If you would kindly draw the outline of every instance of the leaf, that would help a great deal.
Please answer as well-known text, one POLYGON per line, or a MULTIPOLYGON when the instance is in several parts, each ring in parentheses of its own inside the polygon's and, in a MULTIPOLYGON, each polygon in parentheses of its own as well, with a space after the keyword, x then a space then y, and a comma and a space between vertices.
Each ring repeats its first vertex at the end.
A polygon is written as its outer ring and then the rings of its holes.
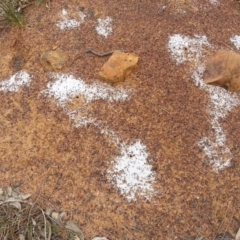
POLYGON ((66 212, 61 212, 59 216, 60 219, 66 215, 66 212))
POLYGON ((19 199, 19 194, 13 191, 12 193, 12 197, 16 198, 14 199, 19 199))
POLYGON ((5 197, 1 195, 0 196, 0 201, 5 201, 5 197))
POLYGON ((22 193, 20 191, 20 189, 21 188, 17 187, 15 189, 14 187, 14 192, 18 194, 22 193))
POLYGON ((71 230, 76 233, 82 233, 82 232, 76 225, 69 221, 68 221, 65 226, 65 228, 71 230))
POLYGON ((31 217, 33 226, 36 226, 36 221, 32 218, 31 217))
POLYGON ((22 200, 24 200, 28 199, 31 195, 32 194, 21 194, 20 196, 22 200))
POLYGON ((52 214, 53 209, 51 208, 47 208, 45 212, 46 215, 50 216, 51 212, 52 214))
POLYGON ((53 213, 51 215, 53 219, 57 220, 59 217, 59 213, 55 212, 51 212, 53 213))
POLYGON ((239 228, 237 233, 235 237, 235 240, 240 240, 240 228, 239 228))
POLYGON ((65 226, 65 228, 74 232, 77 233, 80 238, 80 240, 84 240, 84 236, 82 231, 74 224, 72 222, 68 221, 65 226))
POLYGON ((10 202, 9 205, 13 206, 18 209, 21 210, 21 204, 17 201, 13 202, 10 202))
POLYGON ((19 234, 19 240, 25 240, 25 236, 23 234, 19 234))
POLYGON ((8 202, 14 202, 18 200, 13 197, 10 197, 5 200, 6 204, 8 202))
POLYGON ((12 189, 9 185, 9 187, 7 187, 7 194, 10 198, 12 195, 12 189))

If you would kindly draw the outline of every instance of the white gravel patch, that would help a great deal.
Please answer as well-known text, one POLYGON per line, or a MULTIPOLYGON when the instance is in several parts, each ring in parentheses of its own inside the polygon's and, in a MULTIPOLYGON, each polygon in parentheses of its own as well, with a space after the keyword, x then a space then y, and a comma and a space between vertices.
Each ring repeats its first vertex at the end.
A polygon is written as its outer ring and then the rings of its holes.
POLYGON ((204 91, 208 92, 209 96, 209 104, 207 110, 211 118, 211 124, 213 131, 209 136, 204 137, 200 140, 198 144, 203 150, 208 158, 210 163, 213 167, 216 172, 230 166, 231 162, 232 156, 230 149, 226 145, 226 134, 222 128, 220 122, 221 119, 225 117, 232 109, 240 104, 240 102, 236 94, 229 92, 222 88, 205 84, 203 80, 203 75, 205 68, 205 61, 202 54, 203 46, 207 47, 211 47, 207 40, 206 36, 195 36, 195 38, 191 38, 177 34, 170 37, 168 45, 169 50, 173 58, 177 64, 184 63, 189 61, 194 63, 194 67, 192 71, 192 77, 194 84, 204 91))
POLYGON ((57 101, 59 106, 61 106, 70 119, 74 120, 75 124, 75 127, 80 127, 85 126, 91 124, 98 125, 97 121, 91 117, 91 113, 87 112, 87 105, 93 101, 101 99, 109 102, 122 101, 130 100, 131 90, 127 89, 119 88, 120 89, 115 88, 103 83, 99 83, 89 84, 85 83, 81 78, 77 78, 72 75, 68 74, 58 74, 52 73, 51 76, 54 80, 54 81, 47 84, 47 89, 42 92, 46 97, 54 97, 57 101), (75 110, 67 109, 66 103, 72 101, 76 96, 81 96, 84 101, 83 106, 75 110))
POLYGON ((24 71, 20 71, 13 75, 8 79, 0 82, 0 91, 15 92, 17 92, 20 88, 25 86, 29 86, 31 82, 31 77, 28 73, 24 71))
POLYGON ((95 126, 97 125, 97 123, 96 119, 95 119, 88 115, 90 114, 83 109, 85 108, 81 108, 74 110, 70 110, 69 108, 65 107, 63 109, 70 119, 74 121, 74 127, 78 128, 79 127, 85 127, 91 124, 95 126))
POLYGON ((140 198, 147 200, 149 200, 157 194, 154 188, 155 178, 155 171, 152 170, 152 165, 148 162, 149 156, 147 150, 147 146, 143 144, 140 140, 135 140, 133 144, 127 144, 113 131, 105 127, 103 127, 101 123, 98 123, 97 126, 101 130, 101 134, 105 135, 110 137, 115 144, 120 147, 120 155, 115 158, 111 163, 111 166, 107 172, 108 174, 109 181, 119 189, 121 195, 129 201, 136 201, 140 198))
POLYGON ((107 84, 101 83, 88 84, 84 82, 81 78, 76 78, 72 75, 66 74, 53 74, 51 75, 55 80, 54 82, 48 83, 47 88, 44 92, 45 95, 49 97, 53 97, 57 100, 60 105, 64 105, 67 101, 71 101, 75 97, 79 95, 84 96, 86 103, 89 103, 96 100, 100 99, 105 100, 110 102, 119 101, 124 101, 129 99, 131 92, 132 91, 120 88, 119 89, 112 87, 107 84))
POLYGON ((152 170, 152 166, 148 163, 147 158, 148 160, 148 154, 146 150, 146 146, 141 143, 141 141, 137 141, 133 144, 128 146, 122 145, 121 148, 121 155, 115 159, 113 163, 114 165, 113 169, 108 171, 109 178, 112 183, 116 185, 122 195, 129 201, 136 201, 138 196, 149 200, 154 196, 155 192, 153 186, 155 179, 155 174, 152 170))
POLYGON ((105 18, 107 19, 98 19, 98 24, 95 29, 96 29, 97 33, 100 35, 104 36, 106 38, 111 34, 113 30, 112 29, 112 18, 108 17, 105 18))
POLYGON ((207 40, 206 36, 195 35, 195 38, 191 38, 187 36, 184 36, 179 34, 175 34, 175 35, 170 36, 168 44, 169 53, 170 52, 172 57, 176 62, 177 64, 181 64, 187 61, 194 61, 200 57, 202 53, 202 49, 204 46, 208 46, 210 45, 207 40))
POLYGON ((55 25, 62 30, 70 30, 76 28, 80 26, 80 22, 76 21, 78 20, 73 19, 67 20, 68 19, 60 21, 55 25))
POLYGON ((130 99, 132 90, 118 89, 103 83, 86 84, 81 78, 75 78, 74 76, 67 74, 56 74, 54 73, 50 76, 55 80, 47 84, 47 89, 42 92, 47 97, 54 97, 65 112, 75 123, 75 127, 82 127, 90 124, 98 128, 103 135, 108 136, 115 145, 119 147, 121 154, 110 164, 112 169, 107 171, 109 180, 120 192, 128 201, 136 201, 138 197, 150 200, 155 194, 153 186, 155 179, 155 174, 151 166, 148 162, 148 154, 145 145, 138 141, 131 145, 127 145, 116 133, 105 126, 105 124, 91 117, 91 113, 87 111, 87 105, 93 101, 100 99, 113 103, 116 101, 125 101, 130 99), (67 102, 72 101, 74 97, 82 95, 85 100, 85 105, 75 110, 70 110, 67 106, 67 102))
POLYGON ((79 27, 81 23, 83 23, 86 16, 86 14, 82 12, 79 12, 79 18, 80 18, 79 20, 73 19, 68 19, 67 14, 68 16, 68 13, 66 9, 62 9, 62 20, 57 23, 56 25, 59 29, 64 30, 69 30, 79 27))
POLYGON ((236 94, 228 91, 222 88, 215 86, 208 85, 204 83, 203 78, 204 67, 198 66, 194 71, 192 77, 196 85, 209 93, 210 101, 207 110, 211 118, 211 123, 213 132, 209 137, 204 137, 199 141, 198 145, 202 148, 209 160, 214 169, 217 171, 221 170, 231 165, 232 155, 230 149, 226 145, 226 135, 222 127, 221 128, 220 120, 226 117, 229 112, 240 104, 240 102, 236 94))
POLYGON ((240 36, 238 35, 236 35, 232 37, 231 36, 230 40, 235 46, 239 51, 240 49, 240 36))

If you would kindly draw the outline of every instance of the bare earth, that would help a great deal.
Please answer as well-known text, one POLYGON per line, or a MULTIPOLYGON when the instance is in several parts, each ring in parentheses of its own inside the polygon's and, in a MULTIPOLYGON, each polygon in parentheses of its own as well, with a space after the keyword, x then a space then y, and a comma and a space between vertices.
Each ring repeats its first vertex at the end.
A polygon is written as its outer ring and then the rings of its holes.
MULTIPOLYGON (((191 63, 177 65, 171 56, 167 47, 170 35, 177 34, 193 37, 197 34, 207 36, 208 40, 216 49, 232 50, 237 51, 229 39, 234 35, 240 34, 240 6, 238 1, 228 0, 213 4, 206 0, 172 1, 140 0, 136 1, 122 0, 67 0, 52 1, 49 10, 43 6, 30 6, 23 10, 28 22, 24 29, 2 29, 0 35, 0 80, 7 79, 19 70, 24 70, 33 75, 32 84, 14 93, 2 91, 0 97, 0 155, 0 177, 1 187, 20 185, 23 192, 31 193, 47 206, 52 205, 57 209, 68 211, 68 218, 78 224, 87 239, 97 236, 104 236, 110 239, 194 239, 198 236, 204 236, 213 240, 217 234, 228 232, 234 236, 240 226, 240 190, 239 186, 240 172, 240 147, 239 143, 240 131, 240 107, 235 108, 220 122, 227 137, 226 143, 233 156, 230 166, 218 172, 213 169, 203 151, 198 145, 199 140, 212 131, 208 111, 209 95, 194 85, 191 76, 191 63), (61 48, 69 57, 67 64, 59 73, 67 73, 83 79, 90 84, 96 81, 96 75, 107 58, 100 58, 84 52, 89 48, 99 52, 106 52, 116 49, 124 49, 138 55, 140 60, 138 70, 124 82, 116 86, 133 89, 133 95, 129 101, 111 103, 101 100, 92 101, 87 107, 92 116, 119 135, 123 141, 130 144, 139 139, 147 146, 148 159, 156 175, 154 186, 155 196, 148 200, 140 198, 135 201, 128 201, 106 177, 109 166, 119 153, 119 148, 95 126, 90 124, 84 127, 74 127, 74 123, 57 104, 53 98, 46 98, 42 92, 51 80, 42 67, 40 61, 40 54, 55 47, 61 48), (55 26, 60 19, 63 8, 67 9, 70 17, 74 18, 78 10, 87 14, 86 20, 78 28, 62 31, 55 26), (97 34, 95 27, 98 18, 105 18, 112 17, 113 32, 106 38, 97 34), (77 54, 83 54, 72 66, 68 67, 77 54)), ((71 104, 72 109, 82 103, 77 97, 71 104)))

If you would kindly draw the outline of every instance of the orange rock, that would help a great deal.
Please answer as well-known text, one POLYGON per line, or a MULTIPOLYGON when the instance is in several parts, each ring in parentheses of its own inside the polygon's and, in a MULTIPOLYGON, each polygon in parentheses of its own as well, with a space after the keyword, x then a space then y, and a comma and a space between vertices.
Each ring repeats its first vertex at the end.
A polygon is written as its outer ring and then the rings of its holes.
POLYGON ((217 51, 208 61, 206 67, 206 69, 203 76, 205 83, 222 87, 230 91, 235 92, 240 90, 240 54, 230 51, 217 51))
POLYGON ((53 52, 54 51, 59 48, 58 47, 57 44, 56 46, 55 44, 52 48, 53 52))
POLYGON ((61 50, 56 50, 54 51, 48 51, 42 54, 41 58, 41 62, 44 68, 44 69, 49 70, 58 70, 62 69, 62 68, 67 60, 68 60, 68 56, 61 50))
POLYGON ((133 54, 117 51, 112 54, 112 55, 104 65, 99 73, 99 78, 103 80, 111 83, 115 83, 119 82, 124 81, 126 77, 132 73, 135 69, 137 65, 138 61, 138 57, 137 56, 133 54))

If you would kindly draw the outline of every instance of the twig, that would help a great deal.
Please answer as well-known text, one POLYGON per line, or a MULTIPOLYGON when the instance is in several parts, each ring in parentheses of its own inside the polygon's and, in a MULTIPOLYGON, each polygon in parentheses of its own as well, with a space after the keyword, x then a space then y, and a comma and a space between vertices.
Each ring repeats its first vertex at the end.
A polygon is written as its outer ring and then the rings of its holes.
POLYGON ((42 196, 40 196, 41 198, 49 203, 50 203, 50 205, 54 208, 52 209, 56 209, 56 208, 53 203, 49 200, 45 198, 42 196))
POLYGON ((171 113, 164 108, 162 107, 160 107, 162 110, 171 115, 171 113))
POLYGON ((76 56, 73 60, 69 66, 70 68, 76 60, 82 56, 79 54, 77 55, 76 56))
POLYGON ((122 52, 126 52, 126 50, 115 50, 103 53, 99 53, 91 49, 87 49, 85 52, 87 53, 91 53, 97 56, 102 57, 107 56, 113 54, 113 53, 118 51, 122 52))
POLYGON ((146 237, 147 236, 152 237, 152 235, 146 233, 144 230, 140 229, 130 226, 128 226, 129 228, 137 232, 143 233, 146 237))
POLYGON ((19 6, 17 10, 19 12, 23 11, 21 10, 27 7, 28 6, 33 4, 33 2, 31 2, 27 4, 21 5, 20 3, 19 6))
MULTIPOLYGON (((229 225, 230 225, 233 219, 234 215, 234 210, 232 210, 232 213, 230 219, 229 225)), ((230 230, 229 232, 232 236, 233 238, 234 235, 230 230)), ((226 229, 226 230, 222 232, 226 232, 228 228, 228 227, 227 225, 225 229, 226 229)))
POLYGON ((226 218, 230 203, 230 202, 229 200, 226 211, 225 216, 219 226, 217 230, 217 231, 216 235, 215 235, 213 240, 215 240, 219 231, 221 228, 226 218))
POLYGON ((135 231, 140 232, 144 232, 144 231, 131 226, 128 226, 129 228, 135 231))
POLYGON ((56 181, 52 191, 49 195, 52 195, 55 190, 57 187, 60 180, 63 176, 63 173, 59 173, 60 176, 58 177, 56 181))
POLYGON ((137 240, 137 238, 124 226, 121 222, 121 224, 128 233, 132 236, 133 236, 133 238, 137 240))
POLYGON ((113 231, 109 230, 105 228, 102 229, 107 232, 107 233, 111 235, 111 239, 114 240, 116 239, 113 231))
POLYGON ((46 231, 46 220, 45 215, 43 210, 41 209, 42 214, 44 219, 44 234, 45 240, 47 236, 46 231))

